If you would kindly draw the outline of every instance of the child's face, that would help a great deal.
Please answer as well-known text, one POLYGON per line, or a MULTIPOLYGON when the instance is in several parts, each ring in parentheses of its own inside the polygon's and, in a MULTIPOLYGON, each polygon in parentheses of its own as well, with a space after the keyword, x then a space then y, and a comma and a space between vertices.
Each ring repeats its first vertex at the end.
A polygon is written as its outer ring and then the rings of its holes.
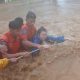
POLYGON ((46 41, 47 36, 47 32, 43 31, 40 33, 40 39, 44 41, 45 39, 46 41))
POLYGON ((28 19, 27 22, 29 26, 33 26, 35 23, 36 19, 28 19))
POLYGON ((18 36, 20 34, 20 30, 22 29, 10 29, 11 33, 15 36, 18 36))

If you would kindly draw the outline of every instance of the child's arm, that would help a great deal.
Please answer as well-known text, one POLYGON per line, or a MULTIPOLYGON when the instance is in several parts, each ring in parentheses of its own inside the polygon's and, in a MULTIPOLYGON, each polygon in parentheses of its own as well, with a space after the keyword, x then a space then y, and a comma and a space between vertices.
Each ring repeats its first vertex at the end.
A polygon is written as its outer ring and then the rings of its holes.
POLYGON ((14 54, 11 54, 7 53, 8 50, 6 45, 0 45, 0 52, 1 52, 3 57, 11 58, 15 58, 21 56, 23 56, 27 53, 23 52, 14 54))
POLYGON ((23 40, 22 43, 24 46, 24 47, 28 46, 29 47, 34 47, 39 48, 41 46, 39 44, 35 43, 32 42, 27 40, 23 40))
POLYGON ((39 48, 40 49, 45 48, 39 43, 41 43, 40 39, 37 38, 39 37, 34 37, 36 38, 33 38, 32 42, 27 40, 25 40, 22 42, 25 47, 27 46, 32 47, 36 48, 35 49, 39 48))
POLYGON ((16 60, 16 58, 21 56, 25 57, 28 56, 29 52, 18 52, 20 53, 12 54, 4 53, 4 56, 3 57, 11 58, 15 58, 16 60))

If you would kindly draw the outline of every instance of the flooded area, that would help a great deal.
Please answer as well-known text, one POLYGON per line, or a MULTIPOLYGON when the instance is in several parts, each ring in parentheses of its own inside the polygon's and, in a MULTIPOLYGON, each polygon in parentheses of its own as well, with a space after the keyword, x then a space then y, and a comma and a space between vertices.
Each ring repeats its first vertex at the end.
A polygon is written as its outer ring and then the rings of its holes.
POLYGON ((28 64, 25 60, 21 60, 20 62, 15 65, 11 66, 8 68, 2 71, 1 70, 0 76, 0 80, 80 80, 80 0, 14 0, 14 1, 7 3, 3 4, 5 3, 0 4, 0 34, 2 34, 8 30, 8 25, 9 21, 14 19, 14 18, 19 16, 23 18, 25 24, 25 17, 28 11, 31 10, 35 12, 37 16, 36 25, 37 29, 38 28, 42 26, 46 27, 49 31, 50 34, 55 35, 63 35, 66 37, 70 38, 75 40, 71 42, 64 42, 64 43, 57 46, 56 45, 52 48, 50 52, 46 52, 46 55, 45 52, 41 52, 41 55, 38 57, 37 57, 35 62, 31 63, 28 64), (57 56, 57 58, 54 57, 57 56), (12 76, 9 76, 10 75, 12 76))

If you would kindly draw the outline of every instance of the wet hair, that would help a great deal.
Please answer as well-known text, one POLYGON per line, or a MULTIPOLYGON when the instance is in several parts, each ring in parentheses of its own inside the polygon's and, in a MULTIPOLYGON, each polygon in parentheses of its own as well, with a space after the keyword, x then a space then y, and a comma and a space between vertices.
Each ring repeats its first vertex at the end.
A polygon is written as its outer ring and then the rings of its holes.
POLYGON ((14 20, 12 21, 10 21, 9 24, 9 28, 12 29, 20 29, 21 27, 19 23, 20 22, 18 22, 14 20))
POLYGON ((39 35, 40 35, 40 33, 44 31, 44 32, 48 32, 47 31, 43 26, 39 28, 36 34, 39 35))
POLYGON ((29 11, 26 16, 26 20, 31 19, 36 19, 36 14, 34 12, 30 11, 29 11))
POLYGON ((16 19, 15 17, 15 21, 20 24, 21 27, 23 24, 23 19, 21 17, 17 17, 16 19))

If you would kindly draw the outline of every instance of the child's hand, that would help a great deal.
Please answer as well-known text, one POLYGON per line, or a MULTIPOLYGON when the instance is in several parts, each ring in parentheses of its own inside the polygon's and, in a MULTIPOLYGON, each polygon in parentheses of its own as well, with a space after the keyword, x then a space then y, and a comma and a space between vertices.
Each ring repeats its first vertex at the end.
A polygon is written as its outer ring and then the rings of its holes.
POLYGON ((11 62, 17 62, 18 60, 18 58, 12 58, 8 60, 11 62))
POLYGON ((49 49, 50 47, 50 45, 43 45, 41 46, 45 49, 49 49))
POLYGON ((39 44, 38 49, 42 50, 43 49, 49 49, 50 47, 50 45, 46 45, 48 44, 44 45, 40 45, 39 44))
POLYGON ((39 49, 43 49, 43 46, 41 45, 37 45, 38 50, 39 49))

